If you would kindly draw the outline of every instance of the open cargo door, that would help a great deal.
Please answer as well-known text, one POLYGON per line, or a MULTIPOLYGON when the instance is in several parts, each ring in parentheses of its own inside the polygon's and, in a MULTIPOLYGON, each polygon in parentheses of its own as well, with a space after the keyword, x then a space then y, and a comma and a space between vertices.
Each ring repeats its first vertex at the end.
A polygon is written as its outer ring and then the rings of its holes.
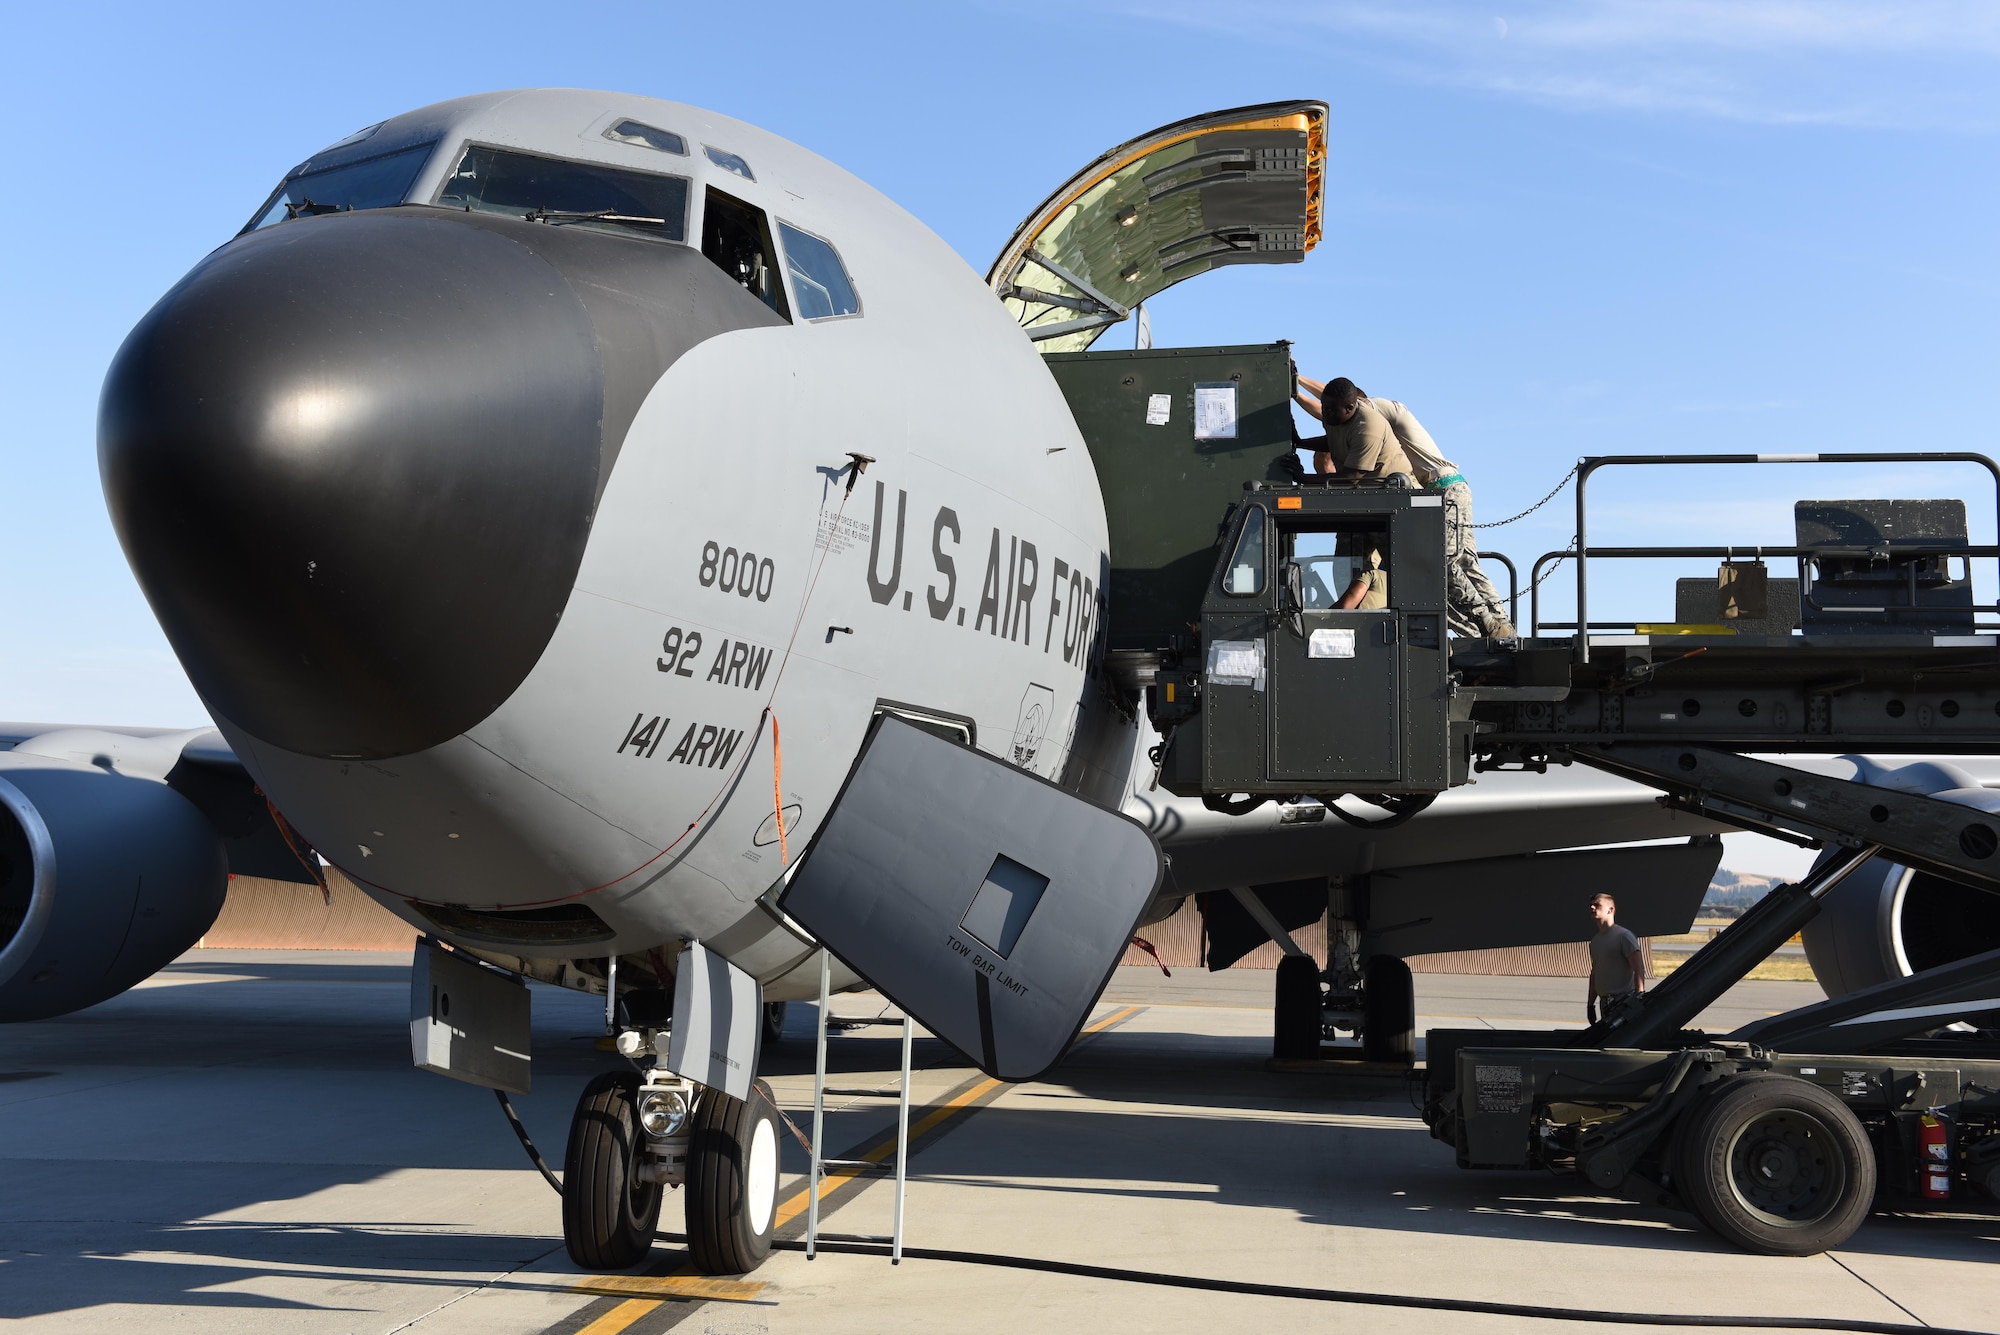
POLYGON ((1127 319, 1131 308, 1180 281, 1228 264, 1300 262, 1319 240, 1327 105, 1318 101, 1289 101, 1208 113, 1154 130, 1106 152, 1051 194, 1013 234, 986 279, 1043 352, 1083 351, 1109 326, 1127 319))

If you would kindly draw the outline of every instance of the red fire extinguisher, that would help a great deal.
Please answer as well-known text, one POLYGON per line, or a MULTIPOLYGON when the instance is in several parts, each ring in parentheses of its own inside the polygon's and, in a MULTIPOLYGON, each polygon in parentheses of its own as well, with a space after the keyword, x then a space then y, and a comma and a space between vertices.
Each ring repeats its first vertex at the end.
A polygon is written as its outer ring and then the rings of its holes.
POLYGON ((1942 1110, 1935 1107, 1921 1115, 1918 1136, 1919 1169, 1922 1181, 1921 1194, 1924 1198, 1938 1200, 1949 1199, 1951 1192, 1950 1126, 1942 1110))

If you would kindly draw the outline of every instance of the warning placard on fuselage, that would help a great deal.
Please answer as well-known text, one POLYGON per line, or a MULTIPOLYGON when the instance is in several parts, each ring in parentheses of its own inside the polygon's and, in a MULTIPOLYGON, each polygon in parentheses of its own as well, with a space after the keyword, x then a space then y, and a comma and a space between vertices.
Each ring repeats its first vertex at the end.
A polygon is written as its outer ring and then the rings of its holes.
POLYGON ((887 716, 876 727, 841 794, 781 900, 781 907, 888 998, 998 1079, 1031 1080, 1052 1066, 1079 1030, 1156 891, 1164 863, 1151 834, 1131 819, 1085 801, 1030 773, 887 716))

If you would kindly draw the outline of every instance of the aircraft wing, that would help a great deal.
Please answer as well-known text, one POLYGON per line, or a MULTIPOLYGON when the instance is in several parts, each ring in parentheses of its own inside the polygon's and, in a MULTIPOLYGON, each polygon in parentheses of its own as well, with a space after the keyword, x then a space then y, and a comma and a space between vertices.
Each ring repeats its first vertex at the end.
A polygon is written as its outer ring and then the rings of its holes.
MULTIPOLYGON (((32 766, 39 760, 62 766, 89 765, 131 779, 163 783, 199 809, 220 838, 232 874, 305 884, 317 882, 285 840, 259 787, 218 730, 14 722, 0 722, 0 755, 12 755, 14 765, 32 766)), ((5 778, 8 766, 0 764, 0 780, 5 778)))
MULTIPOLYGON (((164 728, 119 726, 109 727, 93 724, 0 721, 0 751, 10 750, 20 743, 53 733, 91 731, 138 739, 146 739, 185 734, 187 730, 164 728)), ((220 740, 220 734, 211 730, 217 742, 233 761, 234 753, 220 740)))
POLYGON ((1327 104, 1311 100, 1280 102, 1208 113, 1162 127, 1109 150, 1062 184, 1017 228, 986 279, 1043 352, 1081 351, 1138 304, 1178 282, 1227 264, 1300 262, 1319 241, 1327 104))
MULTIPOLYGON (((1135 793, 1125 811, 1148 826, 1174 859, 1168 894, 1184 894, 1241 885, 1456 863, 1559 849, 1663 840, 1727 832, 1731 827, 1661 807, 1656 790, 1581 766, 1542 774, 1502 772, 1481 775, 1477 784, 1443 793, 1432 806, 1402 826, 1369 830, 1344 823, 1315 802, 1293 805, 1270 803, 1242 817, 1208 811, 1198 799, 1172 797, 1163 790, 1135 793)), ((1355 803, 1357 814, 1371 811, 1355 803)))

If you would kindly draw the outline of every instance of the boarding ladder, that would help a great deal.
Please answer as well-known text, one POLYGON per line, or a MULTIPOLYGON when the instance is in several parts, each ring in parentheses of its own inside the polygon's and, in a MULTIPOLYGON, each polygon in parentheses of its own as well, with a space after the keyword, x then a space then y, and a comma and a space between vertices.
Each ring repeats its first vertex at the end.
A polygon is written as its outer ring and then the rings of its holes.
POLYGON ((819 1210, 822 1183, 828 1167, 842 1169, 852 1173, 887 1171, 889 1164, 871 1159, 826 1158, 822 1153, 826 1096, 855 1097, 881 1097, 889 1091, 881 1088, 828 1087, 827 1064, 830 1000, 830 958, 824 949, 819 955, 819 984, 816 1032, 814 1096, 809 1172, 806 1258, 814 1260, 821 1239, 831 1242, 889 1244, 892 1264, 900 1264, 903 1247, 913 1040, 913 1022, 907 1014, 900 1017, 843 1018, 835 1022, 843 1028, 901 1024, 901 1067, 897 1091, 899 1100, 893 1169, 895 1176, 893 1229, 890 1235, 820 1233, 819 1210))

